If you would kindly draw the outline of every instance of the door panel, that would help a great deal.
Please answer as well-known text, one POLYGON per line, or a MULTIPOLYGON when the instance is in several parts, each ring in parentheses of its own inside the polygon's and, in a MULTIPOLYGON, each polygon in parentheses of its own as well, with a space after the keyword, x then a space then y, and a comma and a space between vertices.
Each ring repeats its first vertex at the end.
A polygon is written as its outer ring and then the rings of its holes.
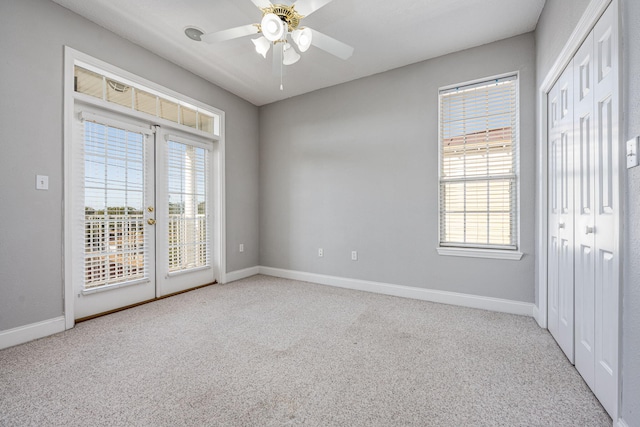
POLYGON ((594 231, 598 253, 595 274, 595 394, 612 417, 617 420, 618 384, 618 346, 620 261, 619 236, 620 197, 619 166, 621 162, 619 146, 619 111, 618 66, 619 62, 618 15, 618 3, 613 1, 593 30, 595 63, 598 71, 594 87, 594 100, 597 110, 595 117, 595 143, 597 151, 596 164, 597 173, 595 223, 594 231))
POLYGON ((213 172, 211 166, 211 142, 199 141, 192 136, 179 134, 173 130, 170 135, 159 128, 158 133, 158 200, 158 296, 163 296, 211 283, 216 279, 212 261, 212 232, 213 228, 212 203, 213 172))
POLYGON ((614 212, 613 205, 613 177, 611 172, 613 168, 613 154, 612 103, 612 99, 608 97, 598 103, 598 144, 600 163, 600 168, 598 176, 599 180, 600 210, 600 214, 611 214, 614 212))
POLYGON ((575 320, 576 324, 575 349, 575 365, 589 386, 593 388, 595 381, 595 348, 595 236, 594 232, 595 222, 595 203, 596 149, 594 141, 594 74, 593 35, 591 34, 585 41, 574 58, 574 80, 578 86, 574 96, 574 119, 577 125, 576 132, 576 150, 574 160, 576 164, 575 221, 576 226, 575 239, 576 248, 581 248, 576 252, 575 265, 575 320))
POLYGON ((82 189, 77 191, 78 199, 74 206, 77 218, 74 238, 77 263, 74 273, 74 280, 76 295, 75 318, 82 318, 155 298, 155 233, 152 214, 148 211, 154 204, 153 168, 154 158, 154 141, 150 130, 85 113, 85 119, 76 123, 80 131, 78 144, 81 161, 75 162, 82 171, 81 181, 82 189))
POLYGON ((574 178, 573 80, 573 69, 572 64, 567 67, 550 93, 549 118, 551 125, 549 132, 550 147, 549 152, 549 180, 550 186, 549 239, 550 245, 548 265, 549 301, 549 329, 556 340, 569 359, 573 363, 574 353, 574 178), (557 313, 553 310, 557 306, 557 313))

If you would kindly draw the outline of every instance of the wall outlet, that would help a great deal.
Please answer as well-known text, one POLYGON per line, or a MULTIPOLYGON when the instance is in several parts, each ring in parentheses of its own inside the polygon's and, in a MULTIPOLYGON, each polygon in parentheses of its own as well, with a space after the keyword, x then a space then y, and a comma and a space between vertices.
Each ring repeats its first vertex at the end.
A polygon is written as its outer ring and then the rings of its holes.
POLYGON ((323 248, 319 248, 318 251, 318 257, 323 257, 323 248))
POLYGON ((358 260, 358 252, 356 251, 352 251, 351 254, 351 260, 356 261, 358 260))
POLYGON ((244 245, 245 244, 241 243, 239 245, 239 252, 242 253, 244 252, 244 245))

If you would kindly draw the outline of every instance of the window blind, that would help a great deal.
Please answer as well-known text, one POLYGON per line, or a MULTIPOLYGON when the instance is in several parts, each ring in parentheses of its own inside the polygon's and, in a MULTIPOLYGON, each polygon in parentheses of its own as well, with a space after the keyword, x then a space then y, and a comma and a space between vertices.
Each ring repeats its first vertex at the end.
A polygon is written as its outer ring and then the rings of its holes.
POLYGON ((203 267, 210 266, 209 221, 208 222, 209 209, 207 197, 207 178, 209 171, 209 149, 176 140, 180 138, 170 137, 166 140, 168 188, 168 211, 169 215, 168 228, 169 272, 173 273, 203 267))
POLYGON ((440 245, 444 246, 501 249, 517 249, 518 236, 517 187, 518 131, 518 106, 517 75, 441 91, 439 95, 440 125, 439 133, 440 159, 440 198, 439 202, 440 218, 440 245))
POLYGON ((77 196, 83 200, 82 223, 84 239, 82 283, 84 292, 99 288, 117 286, 148 279, 148 237, 145 227, 144 209, 147 203, 148 179, 145 166, 146 160, 145 142, 148 135, 132 127, 114 127, 86 113, 80 125, 83 143, 79 154, 82 159, 82 185, 77 188, 77 196))

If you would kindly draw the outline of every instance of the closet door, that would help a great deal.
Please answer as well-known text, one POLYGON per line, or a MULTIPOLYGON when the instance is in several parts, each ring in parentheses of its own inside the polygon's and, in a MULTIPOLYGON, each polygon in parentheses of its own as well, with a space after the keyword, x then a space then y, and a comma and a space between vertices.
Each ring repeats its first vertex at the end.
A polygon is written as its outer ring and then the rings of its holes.
POLYGON ((560 177, 559 160, 561 155, 559 139, 559 92, 557 84, 548 94, 548 195, 548 233, 548 276, 547 280, 548 292, 548 329, 555 338, 558 333, 558 321, 559 315, 558 300, 558 263, 559 243, 558 232, 560 196, 560 177))
POLYGON ((589 35, 574 58, 574 77, 575 89, 574 94, 575 146, 575 162, 576 166, 575 183, 575 312, 575 365, 589 386, 594 390, 595 348, 595 242, 594 224, 596 205, 595 201, 596 167, 596 151, 594 133, 594 75, 593 34, 589 35))
POLYGON ((549 294, 549 330, 572 363, 574 356, 574 191, 573 138, 573 73, 571 63, 560 77, 551 92, 549 109, 550 113, 549 148, 549 177, 550 191, 548 272, 549 294))
POLYGON ((618 344, 620 260, 619 241, 620 191, 619 174, 620 162, 618 126, 620 121, 619 117, 618 22, 618 4, 614 0, 593 30, 594 43, 595 75, 594 81, 596 166, 595 194, 596 202, 593 228, 596 242, 595 259, 595 385, 594 392, 603 405, 615 420, 617 415, 618 387, 618 344))
POLYGON ((619 138, 618 3, 613 1, 574 57, 572 61, 549 94, 549 278, 549 329, 572 363, 575 355, 575 366, 614 421, 617 417, 619 381, 618 383, 620 245, 620 163, 619 138), (575 329, 575 341, 569 339, 575 329))

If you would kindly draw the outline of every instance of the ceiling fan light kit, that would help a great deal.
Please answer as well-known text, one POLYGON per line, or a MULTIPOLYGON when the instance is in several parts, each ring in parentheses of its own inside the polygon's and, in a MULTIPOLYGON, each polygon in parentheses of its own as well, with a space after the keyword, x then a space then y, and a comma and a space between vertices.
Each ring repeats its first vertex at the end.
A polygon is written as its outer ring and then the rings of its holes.
POLYGON ((252 40, 255 46, 257 52, 263 56, 266 60, 266 55, 268 52, 271 46, 271 44, 268 39, 263 36, 252 40))
MULTIPOLYGON (((353 53, 353 48, 324 34, 310 28, 300 27, 301 20, 333 0, 297 0, 293 5, 273 4, 268 0, 251 0, 263 13, 260 24, 251 24, 207 34, 190 34, 185 32, 189 38, 197 41, 201 40, 210 43, 214 43, 242 37, 254 34, 262 34, 262 36, 252 39, 256 52, 265 58, 272 46, 281 43, 282 51, 278 50, 278 55, 274 55, 274 61, 278 61, 282 65, 292 65, 299 61, 301 57, 298 51, 303 54, 313 45, 327 52, 344 60, 348 59, 353 53), (298 50, 297 52, 288 40, 289 35, 298 50), (297 11, 303 11, 304 15, 297 11)), ((282 70, 280 66, 280 76, 282 81, 282 70)))
POLYGON ((312 41, 312 31, 308 28, 301 29, 303 30, 297 29, 293 30, 291 33, 292 38, 298 47, 301 52, 306 52, 311 45, 312 41))
POLYGON ((283 47, 283 64, 286 65, 291 65, 295 63, 300 59, 300 55, 292 48, 290 44, 286 43, 283 47))
POLYGON ((281 40, 287 31, 287 25, 279 16, 272 13, 266 13, 263 17, 260 26, 263 34, 266 39, 272 42, 276 42, 281 40))

